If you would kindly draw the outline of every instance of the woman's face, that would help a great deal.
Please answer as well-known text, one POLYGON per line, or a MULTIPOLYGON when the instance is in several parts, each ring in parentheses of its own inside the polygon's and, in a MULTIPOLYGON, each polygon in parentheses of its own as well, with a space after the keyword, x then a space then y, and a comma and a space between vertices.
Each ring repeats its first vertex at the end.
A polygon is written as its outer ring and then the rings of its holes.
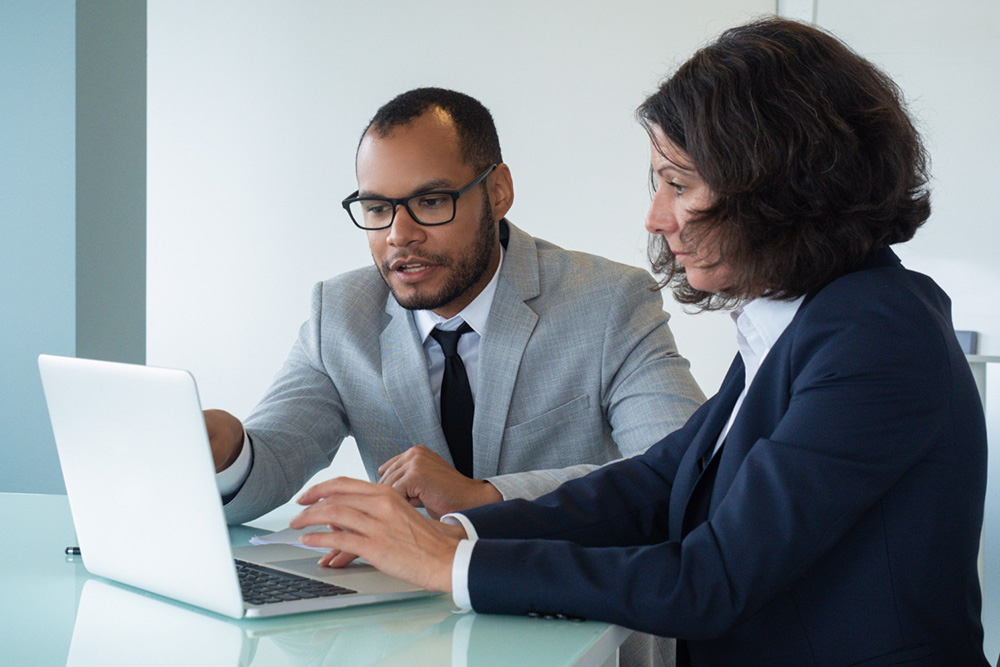
POLYGON ((651 164, 655 186, 655 193, 644 225, 651 234, 663 235, 678 263, 684 266, 687 280, 695 289, 708 292, 719 292, 728 286, 731 268, 725 263, 718 264, 718 247, 710 236, 702 239, 696 248, 683 234, 686 225, 699 211, 710 206, 714 200, 714 194, 694 169, 689 156, 667 138, 659 127, 653 125, 651 140, 651 164))

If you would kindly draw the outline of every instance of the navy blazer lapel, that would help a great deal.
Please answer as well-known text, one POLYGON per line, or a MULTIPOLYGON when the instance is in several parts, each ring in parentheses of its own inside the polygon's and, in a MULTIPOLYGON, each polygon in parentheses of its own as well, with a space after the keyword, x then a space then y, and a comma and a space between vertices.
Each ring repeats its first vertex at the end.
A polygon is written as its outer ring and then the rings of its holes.
POLYGON ((731 485, 749 451, 764 434, 771 434, 787 410, 791 392, 791 368, 789 360, 790 345, 801 317, 814 293, 812 293, 800 306, 793 319, 775 342, 760 366, 749 387, 738 416, 727 435, 726 447, 723 451, 710 505, 710 513, 719 503, 731 485))
POLYGON ((669 531, 671 539, 681 540, 684 518, 689 508, 693 506, 692 499, 695 493, 703 492, 698 483, 701 478, 700 460, 714 447, 719 435, 724 427, 743 388, 745 380, 744 366, 741 357, 737 354, 717 394, 710 399, 712 403, 709 413, 684 454, 676 475, 671 495, 669 531))

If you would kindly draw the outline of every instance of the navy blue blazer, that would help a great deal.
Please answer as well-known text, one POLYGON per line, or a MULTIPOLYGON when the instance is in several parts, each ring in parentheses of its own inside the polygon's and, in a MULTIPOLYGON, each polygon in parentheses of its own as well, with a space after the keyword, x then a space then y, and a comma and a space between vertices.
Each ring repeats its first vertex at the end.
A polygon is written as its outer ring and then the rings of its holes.
POLYGON ((699 461, 714 445, 744 385, 744 368, 738 355, 718 392, 684 426, 641 455, 606 466, 532 502, 512 501, 466 511, 481 537, 470 560, 469 589, 475 611, 493 613, 560 613, 616 623, 636 630, 679 638, 678 662, 696 665, 985 665, 977 559, 985 493, 987 444, 983 410, 968 364, 954 337, 949 298, 930 278, 904 269, 890 249, 876 252, 861 269, 842 276, 806 299, 759 369, 721 451, 713 484, 702 474, 699 461))

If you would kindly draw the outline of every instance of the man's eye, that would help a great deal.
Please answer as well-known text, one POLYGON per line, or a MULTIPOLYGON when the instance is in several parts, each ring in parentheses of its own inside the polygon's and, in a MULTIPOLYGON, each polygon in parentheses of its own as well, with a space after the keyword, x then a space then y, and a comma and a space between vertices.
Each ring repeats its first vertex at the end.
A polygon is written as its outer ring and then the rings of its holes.
POLYGON ((367 202, 364 209, 366 215, 383 215, 387 213, 390 208, 388 202, 383 202, 367 202))
POLYGON ((446 205, 450 198, 446 195, 430 194, 417 198, 417 205, 423 209, 435 209, 440 208, 446 205))

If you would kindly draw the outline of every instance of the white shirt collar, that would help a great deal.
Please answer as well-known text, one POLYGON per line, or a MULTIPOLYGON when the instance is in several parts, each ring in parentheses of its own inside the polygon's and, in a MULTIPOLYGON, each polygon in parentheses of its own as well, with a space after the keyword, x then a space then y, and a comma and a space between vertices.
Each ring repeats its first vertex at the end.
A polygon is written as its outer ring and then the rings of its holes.
POLYGON ((793 301, 782 301, 765 298, 755 299, 733 310, 731 314, 737 328, 737 342, 746 371, 746 382, 748 387, 758 368, 775 343, 791 322, 804 299, 804 295, 793 301))
POLYGON ((422 343, 426 341, 432 330, 436 327, 446 330, 453 330, 458 328, 464 320, 475 332, 481 336, 485 333, 487 321, 498 283, 500 272, 504 259, 504 251, 501 247, 501 256, 496 270, 490 281, 482 291, 461 311, 451 318, 444 318, 430 310, 415 310, 411 313, 422 343))

